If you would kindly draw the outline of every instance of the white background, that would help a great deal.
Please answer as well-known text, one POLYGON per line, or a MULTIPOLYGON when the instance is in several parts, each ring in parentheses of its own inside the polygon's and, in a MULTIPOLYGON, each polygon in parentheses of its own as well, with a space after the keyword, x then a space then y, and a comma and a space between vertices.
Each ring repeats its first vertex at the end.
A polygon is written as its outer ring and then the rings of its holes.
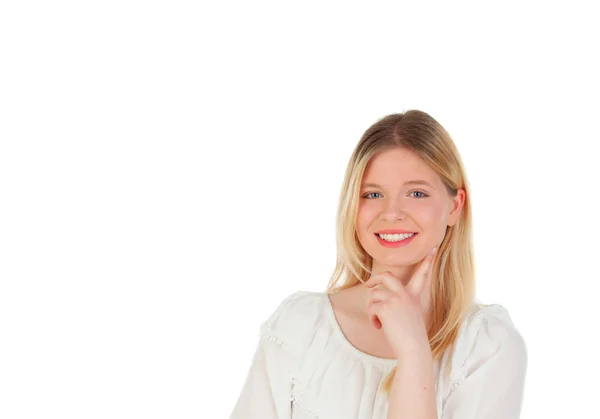
POLYGON ((0 418, 227 418, 236 401, 258 340, 258 327, 284 297, 297 290, 324 291, 335 262, 334 220, 343 174, 351 152, 366 128, 385 114, 419 108, 431 114, 450 132, 462 155, 472 187, 479 296, 484 302, 504 304, 526 341, 530 358, 522 418, 591 417, 598 402, 596 339, 598 315, 598 142, 599 82, 597 14, 583 2, 525 2, 428 4, 423 2, 308 3, 220 2, 218 6, 188 1, 117 1, 93 2, 2 2, 0 15, 0 418))

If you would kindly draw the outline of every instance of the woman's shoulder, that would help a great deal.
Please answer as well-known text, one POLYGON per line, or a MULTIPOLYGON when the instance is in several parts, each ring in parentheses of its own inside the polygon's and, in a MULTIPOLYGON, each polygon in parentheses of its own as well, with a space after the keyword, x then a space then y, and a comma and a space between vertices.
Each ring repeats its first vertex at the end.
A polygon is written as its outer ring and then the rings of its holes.
POLYGON ((474 367, 485 360, 489 359, 498 354, 508 357, 518 363, 526 363, 527 351, 524 338, 514 322, 506 307, 500 304, 484 304, 476 299, 472 304, 468 313, 459 331, 454 348, 452 360, 453 368, 460 371, 463 377, 468 375, 474 367))
POLYGON ((323 313, 326 308, 327 299, 327 294, 322 292, 298 290, 282 298, 274 307, 267 319, 261 323, 260 329, 260 333, 262 337, 271 339, 276 341, 291 351, 300 350, 311 340, 313 334, 321 327, 325 325, 323 313))
POLYGON ((487 332, 491 338, 503 342, 524 343, 523 337, 514 322, 507 308, 500 304, 482 304, 479 300, 475 300, 472 306, 467 325, 471 333, 475 331, 480 333, 487 332))

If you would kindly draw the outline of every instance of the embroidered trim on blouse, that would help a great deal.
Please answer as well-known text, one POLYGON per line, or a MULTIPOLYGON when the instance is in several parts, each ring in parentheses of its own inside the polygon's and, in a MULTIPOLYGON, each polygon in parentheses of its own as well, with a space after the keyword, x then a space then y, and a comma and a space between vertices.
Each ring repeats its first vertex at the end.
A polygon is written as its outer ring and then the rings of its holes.
MULTIPOLYGON (((298 404, 300 400, 304 394, 304 391, 299 391, 298 380, 299 374, 296 372, 294 364, 290 368, 291 374, 291 378, 292 386, 291 391, 289 395, 290 401, 294 406, 297 409, 301 410, 303 413, 315 418, 318 419, 318 416, 313 412, 298 404)), ((269 340, 274 342, 279 345, 285 350, 291 354, 292 352, 286 343, 269 331, 266 326, 259 334, 259 339, 269 340)))
POLYGON ((473 342, 473 347, 469 349, 462 362, 459 368, 459 375, 451 384, 447 394, 443 401, 442 406, 442 411, 445 406, 447 401, 452 393, 458 386, 462 384, 466 377, 466 372, 464 368, 468 359, 470 352, 477 343, 477 340, 481 330, 484 323, 487 323, 487 320, 481 312, 482 311, 478 311, 476 315, 471 319, 471 322, 481 316, 481 322, 474 337, 473 342))
POLYGON ((285 344, 285 342, 280 339, 273 334, 269 334, 261 332, 258 338, 272 341, 283 347, 283 349, 291 353, 291 351, 289 347, 285 344))
POLYGON ((295 409, 299 409, 300 410, 305 414, 318 419, 318 416, 314 413, 313 412, 308 410, 302 406, 299 405, 297 400, 296 400, 293 395, 291 398, 292 405, 293 404, 295 409))

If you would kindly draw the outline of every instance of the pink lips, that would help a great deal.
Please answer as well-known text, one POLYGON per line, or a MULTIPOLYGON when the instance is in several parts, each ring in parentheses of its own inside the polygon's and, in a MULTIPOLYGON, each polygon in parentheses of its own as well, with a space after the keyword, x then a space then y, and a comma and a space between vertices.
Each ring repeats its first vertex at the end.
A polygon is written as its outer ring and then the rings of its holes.
MULTIPOLYGON (((378 234, 375 234, 377 239, 382 246, 390 248, 395 248, 404 246, 408 244, 416 237, 418 233, 414 233, 412 237, 396 242, 392 242, 386 241, 381 238, 380 238, 378 234)), ((394 234, 392 233, 386 233, 382 232, 382 234, 394 234)))

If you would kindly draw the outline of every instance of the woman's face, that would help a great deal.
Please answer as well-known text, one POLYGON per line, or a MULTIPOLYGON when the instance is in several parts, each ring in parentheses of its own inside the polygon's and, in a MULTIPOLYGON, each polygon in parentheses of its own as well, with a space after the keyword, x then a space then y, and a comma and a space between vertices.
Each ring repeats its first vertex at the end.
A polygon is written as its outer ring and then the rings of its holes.
POLYGON ((373 257, 373 273, 388 270, 400 277, 408 273, 406 269, 419 262, 435 247, 443 241, 447 226, 453 226, 457 221, 464 201, 465 193, 461 188, 455 198, 450 196, 437 173, 430 168, 412 151, 402 148, 398 148, 377 154, 369 161, 362 180, 357 221, 357 231, 360 242, 369 255, 373 257), (382 230, 404 230, 416 234, 401 246, 387 247, 381 243, 376 233, 382 230))

